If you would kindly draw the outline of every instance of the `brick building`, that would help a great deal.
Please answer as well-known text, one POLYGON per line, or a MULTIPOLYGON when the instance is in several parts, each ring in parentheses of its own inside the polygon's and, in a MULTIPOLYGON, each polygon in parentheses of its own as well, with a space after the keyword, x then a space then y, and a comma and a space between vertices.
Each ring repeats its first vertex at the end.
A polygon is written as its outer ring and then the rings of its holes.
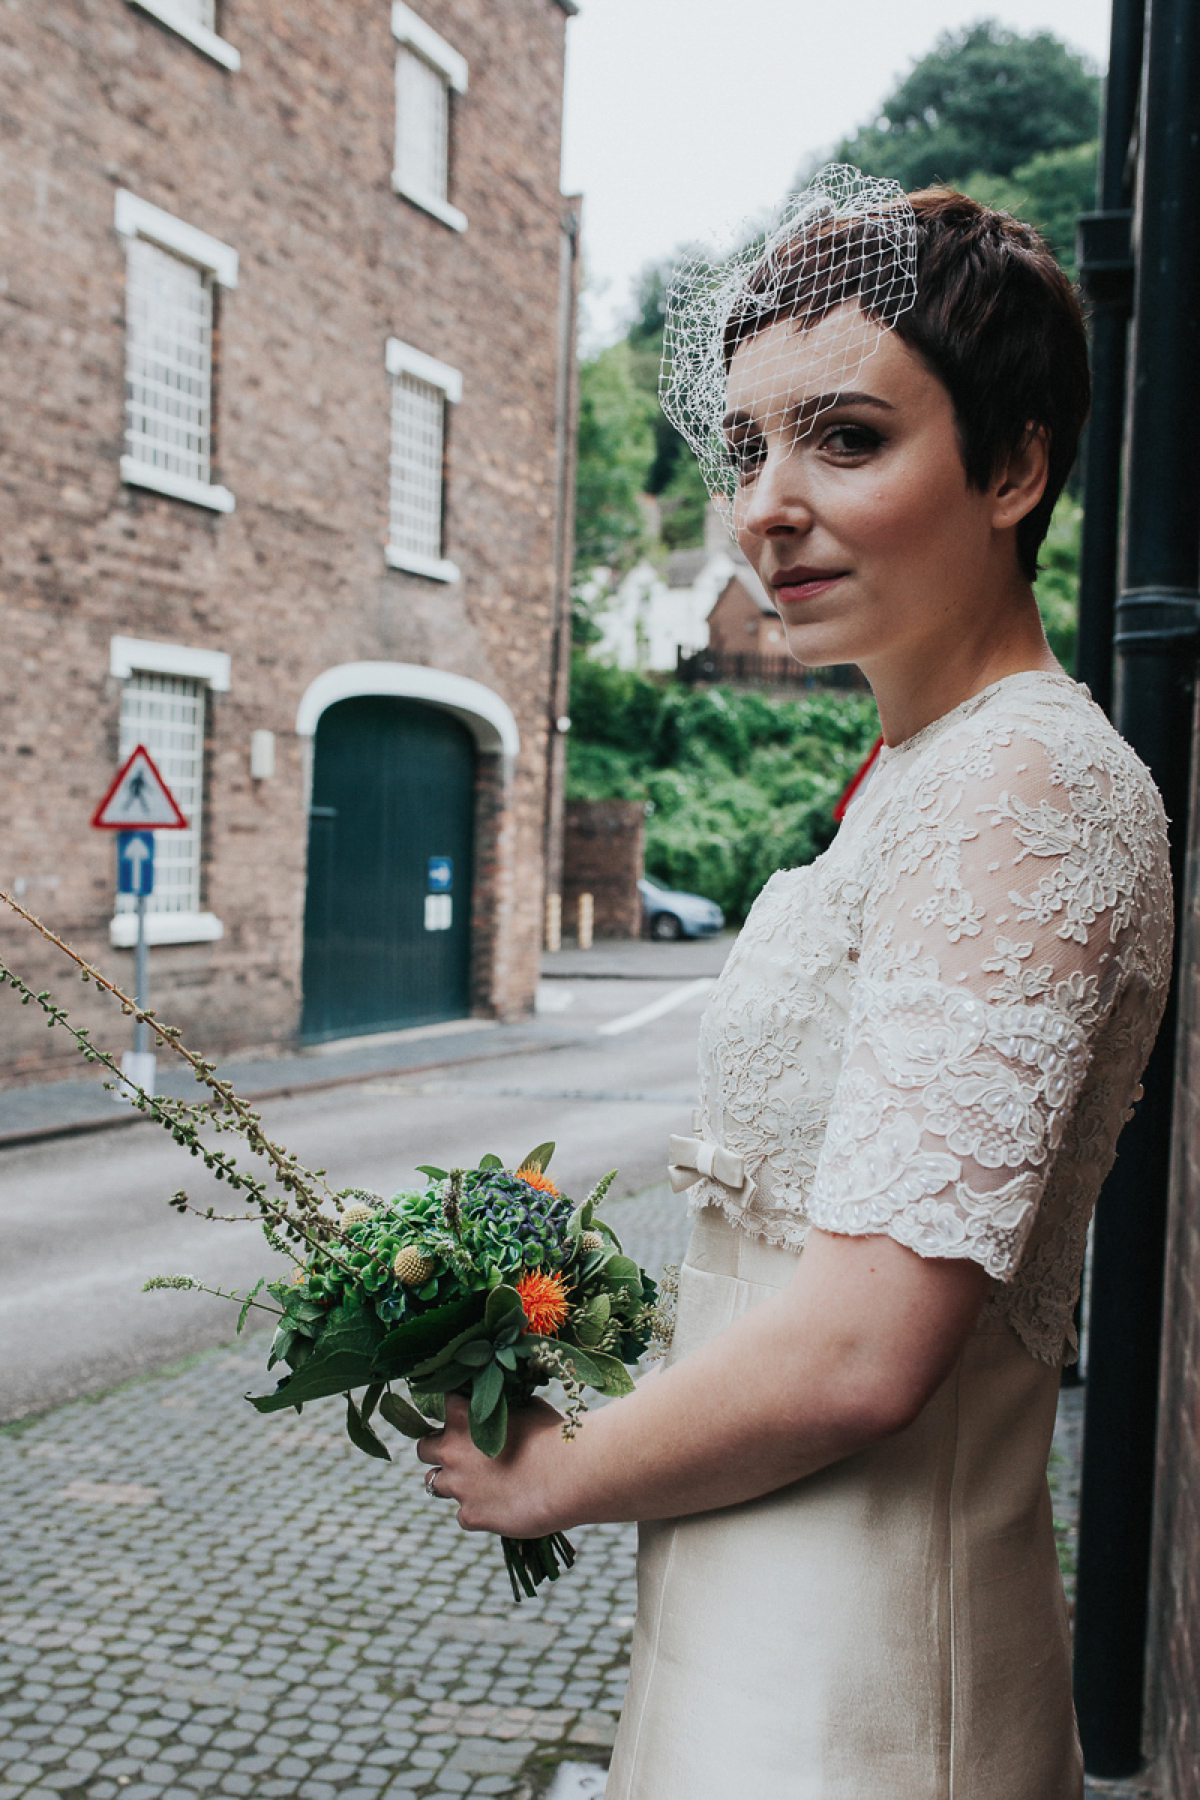
POLYGON ((779 614, 752 571, 747 569, 730 577, 722 589, 708 616, 709 648, 717 657, 751 656, 783 658, 787 655, 786 639, 779 614))
POLYGON ((1151 1578, 1146 1751, 1160 1778, 1164 1800, 1200 1800, 1200 1084, 1200 705, 1194 733, 1187 873, 1178 901, 1181 921, 1180 1017, 1175 1075, 1172 1188, 1167 1241, 1155 1502, 1155 1535, 1151 1578))
MULTIPOLYGON (((574 0, 359 0, 38 0, 0 15, 5 147, 1 162, 0 585, 5 653, 0 670, 0 879, 89 955, 128 978, 135 920, 116 898, 114 842, 88 821, 121 755, 143 740, 177 793, 191 829, 159 840, 159 875, 150 915, 153 1003, 210 1050, 387 1029, 468 1012, 512 1016, 531 1006, 542 920, 543 858, 562 810, 547 773, 559 768, 570 484, 576 213, 558 192, 564 35, 574 0)), ((0 1078, 43 1074, 66 1049, 14 1007, 0 1011, 0 1078)), ((4 951, 26 972, 61 989, 64 972, 16 922, 0 923, 4 951)))

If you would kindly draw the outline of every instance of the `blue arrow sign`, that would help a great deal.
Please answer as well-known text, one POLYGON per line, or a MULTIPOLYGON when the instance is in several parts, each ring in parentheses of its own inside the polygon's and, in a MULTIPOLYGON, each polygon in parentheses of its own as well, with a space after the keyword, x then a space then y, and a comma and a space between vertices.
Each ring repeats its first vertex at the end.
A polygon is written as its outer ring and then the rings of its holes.
POLYGON ((118 836, 118 893, 131 895, 152 894, 154 887, 154 832, 150 830, 120 832, 118 836))
POLYGON ((452 859, 448 857, 437 856, 428 858, 427 890, 431 893, 448 893, 452 890, 453 867, 452 859))

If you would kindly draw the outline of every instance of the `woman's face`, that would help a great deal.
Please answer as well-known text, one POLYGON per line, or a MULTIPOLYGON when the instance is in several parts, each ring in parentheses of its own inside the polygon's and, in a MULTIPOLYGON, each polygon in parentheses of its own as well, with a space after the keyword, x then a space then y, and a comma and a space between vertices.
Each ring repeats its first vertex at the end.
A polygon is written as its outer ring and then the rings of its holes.
POLYGON ((838 309, 807 332, 781 321, 742 343, 729 374, 725 431, 738 478, 733 518, 738 542, 780 611, 793 655, 803 664, 859 663, 869 670, 882 659, 930 652, 1013 578, 1013 535, 997 538, 995 486, 982 493, 968 486, 948 391, 894 332, 878 329, 854 305, 838 309), (853 372, 830 405, 828 366, 853 372))

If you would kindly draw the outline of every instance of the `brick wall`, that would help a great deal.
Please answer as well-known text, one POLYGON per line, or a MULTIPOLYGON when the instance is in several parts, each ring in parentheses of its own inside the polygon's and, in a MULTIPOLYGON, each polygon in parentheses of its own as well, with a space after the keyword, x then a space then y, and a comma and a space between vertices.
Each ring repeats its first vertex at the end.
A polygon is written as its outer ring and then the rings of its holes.
POLYGON ((1148 1746, 1160 1773, 1164 1800, 1200 1800, 1200 1084, 1200 730, 1193 776, 1187 873, 1181 897, 1183 938, 1172 1195, 1168 1231, 1149 1654, 1148 1746))
POLYGON ((570 801, 566 803, 563 866, 563 929, 573 933, 578 915, 578 896, 591 892, 594 902, 594 935, 598 938, 636 938, 641 931, 642 903, 637 885, 644 868, 644 805, 639 802, 603 801, 570 801))
MULTIPOLYGON (((222 941, 153 951, 156 1005, 210 1050, 286 1041, 299 1019, 310 743, 296 735, 296 707, 309 682, 332 666, 365 660, 427 665, 484 683, 512 708, 522 741, 512 770, 482 774, 479 867, 489 887, 475 895, 477 1008, 509 1017, 530 1007, 537 969, 552 643, 560 612, 555 519, 564 502, 555 441, 562 219, 558 180, 565 10, 550 0, 421 0, 416 10, 469 61, 469 92, 454 98, 451 198, 470 221, 461 235, 392 192, 395 44, 386 0, 223 0, 219 28, 244 59, 233 75, 124 0, 43 0, 0 10, 4 151, 0 161, 0 546, 0 877, 86 952, 128 977, 130 953, 109 949, 114 849, 87 821, 116 763, 120 682, 109 675, 109 639, 118 634, 230 653, 232 688, 210 696, 204 905, 224 921, 222 941), (112 223, 120 186, 238 249, 239 285, 218 292, 215 479, 234 491, 238 508, 228 517, 122 485, 125 248, 112 223), (453 587, 385 568, 389 432, 386 337, 399 337, 463 372, 463 402, 448 411, 445 553, 463 573, 453 587), (248 746, 256 727, 277 734, 276 776, 252 782, 248 746)), ((0 1078, 40 1075, 66 1055, 27 1012, 0 1008, 0 1078)), ((27 936, 0 920, 0 947, 38 984, 61 981, 60 967, 27 936)))

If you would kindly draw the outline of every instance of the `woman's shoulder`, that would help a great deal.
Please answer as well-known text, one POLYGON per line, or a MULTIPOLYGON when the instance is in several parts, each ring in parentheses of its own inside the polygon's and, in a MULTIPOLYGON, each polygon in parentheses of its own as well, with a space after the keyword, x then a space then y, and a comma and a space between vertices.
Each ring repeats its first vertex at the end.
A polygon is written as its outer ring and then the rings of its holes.
POLYGON ((1029 670, 996 683, 912 742, 917 754, 911 759, 910 782, 916 791, 942 785, 952 778, 971 789, 990 788, 1025 798, 1040 805, 1060 804, 1070 811, 1082 807, 1097 817, 1115 815, 1165 838, 1165 819, 1161 799, 1148 769, 1082 685, 1065 675, 1029 670))

